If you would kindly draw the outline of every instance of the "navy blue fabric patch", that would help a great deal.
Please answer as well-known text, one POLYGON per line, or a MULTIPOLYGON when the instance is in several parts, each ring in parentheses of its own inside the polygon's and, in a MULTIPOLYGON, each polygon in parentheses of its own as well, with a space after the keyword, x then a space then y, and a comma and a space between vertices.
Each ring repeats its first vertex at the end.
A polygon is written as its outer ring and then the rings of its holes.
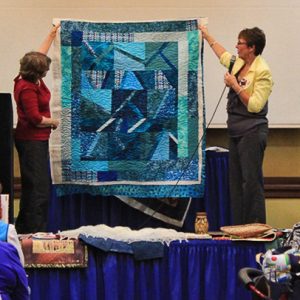
POLYGON ((100 182, 107 181, 112 181, 117 180, 117 172, 110 171, 106 171, 105 173, 105 171, 101 172, 99 170, 98 175, 98 181, 102 181, 100 182))
POLYGON ((163 243, 158 242, 136 241, 138 242, 129 243, 112 239, 97 238, 80 234, 79 237, 82 241, 89 245, 97 248, 105 252, 116 252, 120 253, 133 254, 136 260, 145 260, 158 258, 162 258, 164 255, 164 247, 163 243))

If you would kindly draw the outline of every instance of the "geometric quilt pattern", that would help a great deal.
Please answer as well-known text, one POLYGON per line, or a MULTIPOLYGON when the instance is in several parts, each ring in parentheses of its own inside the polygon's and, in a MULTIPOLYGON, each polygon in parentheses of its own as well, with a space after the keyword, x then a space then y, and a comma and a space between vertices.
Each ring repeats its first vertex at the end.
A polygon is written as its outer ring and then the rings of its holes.
POLYGON ((202 73, 202 42, 199 36, 197 20, 117 23, 104 23, 70 20, 61 20, 60 33, 55 41, 53 65, 54 69, 54 89, 52 103, 53 116, 60 119, 60 126, 51 134, 50 149, 52 179, 60 195, 78 192, 85 192, 104 195, 124 195, 132 197, 198 197, 203 194, 205 137, 204 132, 204 107, 202 73))

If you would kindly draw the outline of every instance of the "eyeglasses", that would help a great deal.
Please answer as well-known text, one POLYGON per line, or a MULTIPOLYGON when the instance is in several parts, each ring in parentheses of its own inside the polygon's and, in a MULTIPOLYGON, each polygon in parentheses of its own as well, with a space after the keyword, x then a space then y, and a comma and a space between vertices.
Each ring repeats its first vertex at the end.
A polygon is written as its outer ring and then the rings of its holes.
POLYGON ((237 44, 238 45, 247 45, 247 42, 242 42, 238 41, 237 44))

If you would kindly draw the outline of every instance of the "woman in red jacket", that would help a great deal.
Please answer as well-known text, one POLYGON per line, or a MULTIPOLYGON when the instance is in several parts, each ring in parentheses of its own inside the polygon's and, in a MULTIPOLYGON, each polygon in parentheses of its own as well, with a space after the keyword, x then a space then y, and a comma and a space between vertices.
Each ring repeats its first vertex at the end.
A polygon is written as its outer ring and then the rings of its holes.
POLYGON ((19 74, 14 80, 14 97, 16 102, 18 119, 15 135, 15 143, 19 157, 22 189, 20 203, 20 208, 16 223, 16 229, 18 233, 30 233, 42 231, 46 231, 47 220, 48 204, 50 193, 50 187, 48 142, 50 135, 52 129, 56 129, 58 125, 58 120, 51 118, 50 108, 49 104, 51 95, 49 90, 43 80, 50 66, 51 60, 47 55, 49 49, 55 37, 59 25, 53 27, 48 35, 38 50, 27 53, 20 61, 20 70, 19 74))

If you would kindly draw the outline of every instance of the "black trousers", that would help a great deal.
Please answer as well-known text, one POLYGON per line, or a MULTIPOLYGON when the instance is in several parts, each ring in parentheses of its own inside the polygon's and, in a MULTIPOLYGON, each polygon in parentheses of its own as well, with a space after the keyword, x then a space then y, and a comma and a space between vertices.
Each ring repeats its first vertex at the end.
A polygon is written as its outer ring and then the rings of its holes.
POLYGON ((230 138, 229 145, 229 183, 232 219, 232 224, 236 225, 252 223, 266 223, 266 213, 264 191, 264 187, 262 167, 263 163, 264 153, 266 147, 268 131, 267 126, 259 126, 255 131, 241 137, 235 138, 230 138))
POLYGON ((21 191, 20 208, 16 223, 16 229, 18 233, 26 233, 45 232, 47 229, 48 204, 50 196, 50 183, 49 160, 48 141, 24 141, 18 140, 15 142, 19 157, 21 177, 21 183, 22 187, 21 191))

